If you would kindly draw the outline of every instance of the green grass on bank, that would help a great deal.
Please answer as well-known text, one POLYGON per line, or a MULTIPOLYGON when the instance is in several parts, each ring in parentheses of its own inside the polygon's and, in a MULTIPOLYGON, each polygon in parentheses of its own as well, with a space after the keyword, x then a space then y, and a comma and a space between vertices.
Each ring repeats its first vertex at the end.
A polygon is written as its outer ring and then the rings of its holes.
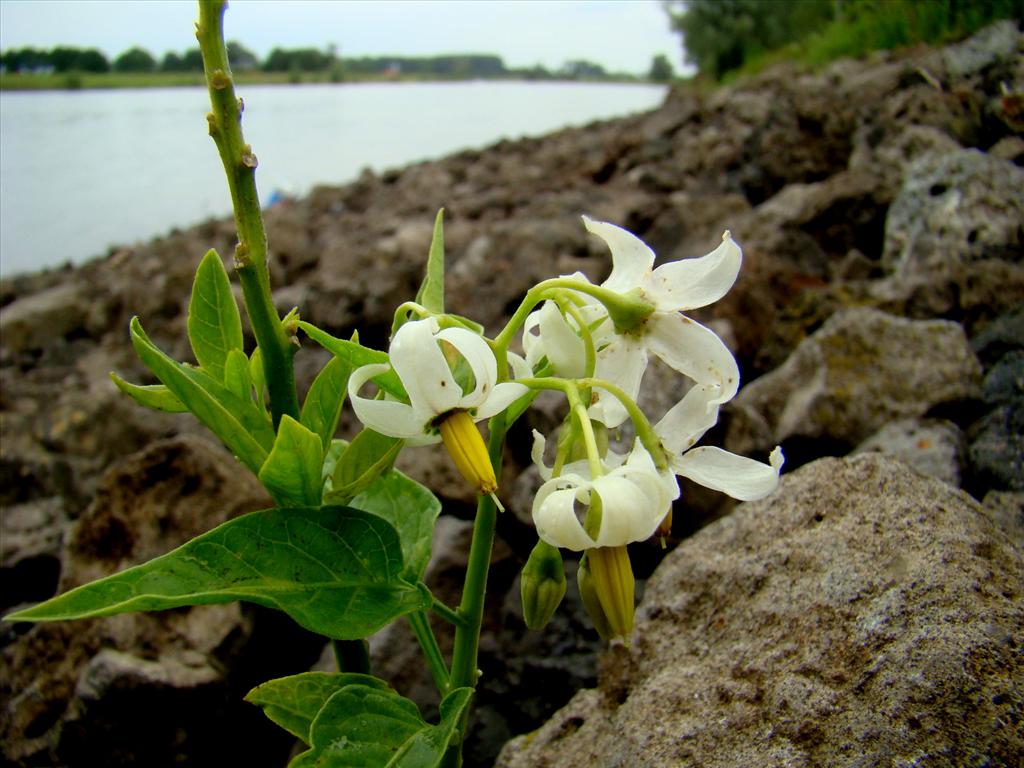
POLYGON ((837 19, 800 40, 773 51, 749 53, 742 67, 724 75, 721 82, 728 83, 757 73, 780 62, 792 62, 807 70, 817 70, 834 61, 843 58, 861 58, 874 51, 895 49, 921 44, 941 45, 959 40, 1000 19, 1015 19, 1019 25, 1024 17, 1024 0, 862 0, 847 6, 856 11, 843 18, 837 19))

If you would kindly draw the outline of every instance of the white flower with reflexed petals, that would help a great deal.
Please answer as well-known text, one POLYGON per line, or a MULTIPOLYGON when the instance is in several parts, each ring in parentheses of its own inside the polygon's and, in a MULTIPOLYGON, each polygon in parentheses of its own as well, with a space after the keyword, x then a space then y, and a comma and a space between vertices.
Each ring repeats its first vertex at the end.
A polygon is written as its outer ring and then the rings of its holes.
POLYGON ((535 431, 533 457, 546 481, 539 490, 534 500, 532 514, 538 536, 550 545, 577 551, 602 547, 615 547, 650 538, 671 507, 671 503, 679 494, 678 484, 671 472, 659 472, 651 456, 637 440, 627 457, 610 452, 603 462, 606 472, 595 479, 586 460, 565 465, 559 477, 551 477, 552 471, 543 465, 544 438, 535 431), (600 500, 600 516, 596 531, 588 532, 579 518, 594 501, 594 495, 600 500))
POLYGON ((348 390, 354 411, 364 425, 385 435, 412 440, 420 444, 437 442, 441 439, 439 425, 441 418, 454 412, 466 412, 476 421, 488 418, 502 411, 528 390, 522 385, 511 382, 497 383, 497 365, 492 351, 482 337, 464 328, 440 328, 435 318, 406 322, 396 333, 389 348, 390 364, 376 364, 359 367, 350 377, 348 390), (409 402, 365 398, 358 392, 367 381, 386 372, 393 367, 409 396, 409 402), (473 390, 463 393, 442 347, 446 342, 464 359, 472 373, 473 390))
MULTIPOLYGON (((621 227, 583 217, 587 230, 603 239, 611 251, 613 268, 601 288, 642 299, 654 308, 650 315, 626 333, 617 332, 606 312, 593 297, 584 295, 581 311, 589 327, 595 345, 596 357, 594 376, 616 384, 635 400, 651 353, 675 370, 691 378, 698 385, 717 385, 717 405, 732 399, 739 386, 739 372, 733 355, 714 332, 681 314, 685 310, 703 307, 721 298, 736 281, 743 253, 726 231, 718 248, 703 257, 678 260, 654 268, 655 254, 644 242, 621 227)), ((585 348, 576 323, 564 317, 553 302, 547 302, 532 314, 525 327, 524 341, 531 363, 546 357, 559 376, 579 377, 585 348)), ((591 417, 612 428, 626 420, 626 411, 615 397, 598 390, 589 411, 591 417)), ((578 273, 571 278, 586 282, 586 277, 578 273)))
MULTIPOLYGON (((623 294, 634 293, 654 306, 654 312, 636 329, 626 334, 617 334, 598 352, 595 377, 613 380, 635 399, 651 352, 673 369, 689 377, 698 385, 714 384, 719 388, 712 405, 722 404, 735 396, 739 383, 739 371, 732 354, 715 333, 680 313, 708 305, 723 297, 735 282, 742 262, 742 252, 726 231, 717 249, 702 257, 678 260, 654 268, 655 254, 643 241, 621 227, 583 217, 586 228, 606 242, 611 252, 613 269, 601 287, 623 294)), ((625 420, 625 411, 617 399, 599 392, 597 401, 591 408, 591 416, 610 426, 616 426, 625 420)))

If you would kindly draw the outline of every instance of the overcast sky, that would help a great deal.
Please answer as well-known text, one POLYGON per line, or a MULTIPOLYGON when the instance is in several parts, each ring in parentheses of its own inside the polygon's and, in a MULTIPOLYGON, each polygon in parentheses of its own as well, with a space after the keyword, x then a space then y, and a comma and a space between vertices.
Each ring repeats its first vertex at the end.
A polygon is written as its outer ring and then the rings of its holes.
MULTIPOLYGON (((683 67, 679 37, 672 33, 659 0, 232 0, 225 18, 226 38, 239 41, 262 58, 275 46, 290 48, 336 45, 343 56, 394 54, 423 55, 460 52, 495 53, 510 67, 541 65, 556 69, 569 59, 588 59, 611 71, 646 73, 655 54, 665 54, 678 72, 683 67)), ((168 51, 181 52, 195 45, 192 25, 197 15, 196 3, 185 0, 0 0, 0 49, 28 46, 50 48, 59 45, 98 48, 112 58, 133 45, 144 47, 159 58, 168 51)))

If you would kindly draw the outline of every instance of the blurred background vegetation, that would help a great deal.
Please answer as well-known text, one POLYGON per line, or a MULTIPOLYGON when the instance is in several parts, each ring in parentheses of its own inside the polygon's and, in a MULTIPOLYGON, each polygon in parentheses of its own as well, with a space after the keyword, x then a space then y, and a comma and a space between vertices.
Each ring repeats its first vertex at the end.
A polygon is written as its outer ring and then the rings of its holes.
POLYGON ((998 19, 1013 18, 1020 22, 1024 15, 1024 0, 665 0, 664 5, 674 29, 681 34, 686 60, 695 66, 699 74, 713 80, 731 79, 738 75, 752 73, 780 60, 792 60, 815 68, 840 57, 858 57, 875 50, 886 50, 917 43, 941 43, 963 37, 998 19))
MULTIPOLYGON (((842 57, 859 57, 875 50, 886 50, 918 43, 944 43, 967 36, 988 23, 1007 18, 1024 21, 1024 0, 661 0, 672 27, 680 35, 683 55, 704 82, 728 81, 757 71, 784 59, 813 68, 842 57)), ((655 56, 645 77, 606 71, 601 65, 585 60, 568 61, 553 71, 543 67, 507 68, 499 56, 473 53, 412 57, 401 56, 341 57, 337 48, 274 48, 263 60, 236 41, 227 43, 232 69, 241 82, 280 83, 392 80, 449 80, 488 79, 670 82, 677 77, 671 61, 663 53, 655 56)), ((15 89, 190 85, 203 85, 201 56, 198 48, 156 56, 136 46, 110 60, 99 50, 61 46, 48 50, 29 48, 4 50, 0 56, 0 89, 15 89)))

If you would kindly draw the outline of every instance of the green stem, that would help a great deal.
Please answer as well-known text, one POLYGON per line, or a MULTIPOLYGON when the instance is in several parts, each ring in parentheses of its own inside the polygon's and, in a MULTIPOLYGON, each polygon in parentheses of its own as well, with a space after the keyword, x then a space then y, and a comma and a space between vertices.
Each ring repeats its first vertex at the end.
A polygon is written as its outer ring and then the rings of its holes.
POLYGON ((267 240, 255 180, 256 158, 250 146, 244 142, 241 126, 242 101, 236 97, 223 36, 223 14, 226 7, 224 0, 200 0, 196 33, 202 54, 212 109, 208 116, 209 131, 215 142, 224 167, 232 200, 239 242, 236 247, 235 264, 252 328, 261 352, 275 427, 286 414, 298 419, 299 410, 294 378, 293 357, 295 350, 272 302, 267 261, 267 240))
POLYGON ((337 665, 340 672, 370 674, 370 662, 367 641, 360 639, 358 640, 332 640, 332 645, 337 665))
POLYGON ((420 611, 407 615, 410 625, 423 652, 435 684, 442 699, 450 691, 450 677, 442 654, 434 634, 430 626, 428 616, 425 612, 420 611))
POLYGON ((661 441, 647 417, 632 398, 618 386, 606 380, 593 378, 576 380, 578 385, 603 389, 620 401, 626 410, 637 434, 645 448, 651 455, 658 469, 665 469, 668 465, 668 459, 661 445, 661 441))
POLYGON ((459 613, 446 605, 435 597, 432 604, 432 610, 443 619, 456 627, 464 625, 465 621, 459 613))
MULTIPOLYGON (((463 623, 456 626, 451 668, 450 684, 452 689, 463 687, 476 688, 478 677, 478 662, 479 640, 482 625, 488 575, 497 519, 497 508, 490 495, 479 496, 476 517, 467 565, 463 595, 458 613, 463 623)), ((505 417, 503 413, 492 418, 489 424, 489 455, 497 477, 501 477, 502 453, 506 432, 505 417)), ((449 748, 442 762, 443 768, 455 768, 461 765, 461 743, 449 748)), ((468 707, 459 731, 465 735, 469 711, 468 707)))

